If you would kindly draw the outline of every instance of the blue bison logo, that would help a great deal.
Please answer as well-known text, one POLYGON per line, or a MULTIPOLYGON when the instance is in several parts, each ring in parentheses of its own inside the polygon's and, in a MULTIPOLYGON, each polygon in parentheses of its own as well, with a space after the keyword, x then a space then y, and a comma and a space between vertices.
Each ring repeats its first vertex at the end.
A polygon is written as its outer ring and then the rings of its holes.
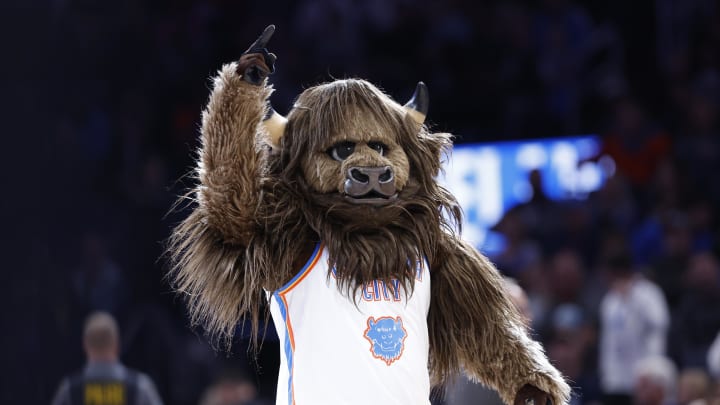
POLYGON ((402 319, 399 316, 395 318, 389 317, 381 317, 376 320, 373 316, 367 319, 367 328, 363 336, 371 343, 371 347, 370 351, 375 358, 382 360, 389 366, 393 362, 397 360, 401 357, 404 347, 404 341, 407 335, 402 323, 402 319))

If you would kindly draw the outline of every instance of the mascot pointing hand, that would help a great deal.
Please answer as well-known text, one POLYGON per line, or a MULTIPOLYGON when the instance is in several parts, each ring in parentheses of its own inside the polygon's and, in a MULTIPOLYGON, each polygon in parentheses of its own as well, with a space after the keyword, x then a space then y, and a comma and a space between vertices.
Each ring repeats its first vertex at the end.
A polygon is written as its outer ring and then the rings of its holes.
POLYGON ((506 404, 562 405, 568 402, 570 390, 560 373, 549 363, 539 344, 529 338, 521 319, 503 289, 502 279, 493 265, 455 232, 461 214, 455 198, 436 182, 443 154, 451 145, 450 134, 430 133, 423 123, 429 106, 426 85, 419 83, 411 101, 401 106, 369 82, 356 79, 338 80, 312 87, 300 94, 286 119, 269 107, 268 100, 273 90, 266 77, 273 72, 276 57, 265 48, 275 29, 270 25, 237 62, 224 65, 214 80, 212 92, 202 117, 201 146, 197 158, 197 185, 190 193, 195 205, 191 214, 174 229, 168 248, 174 265, 171 275, 175 288, 186 297, 194 325, 201 324, 216 338, 229 340, 238 322, 250 319, 255 337, 267 303, 280 338, 281 361, 277 394, 277 405, 356 404, 429 404, 429 392, 462 372, 497 390, 506 404))

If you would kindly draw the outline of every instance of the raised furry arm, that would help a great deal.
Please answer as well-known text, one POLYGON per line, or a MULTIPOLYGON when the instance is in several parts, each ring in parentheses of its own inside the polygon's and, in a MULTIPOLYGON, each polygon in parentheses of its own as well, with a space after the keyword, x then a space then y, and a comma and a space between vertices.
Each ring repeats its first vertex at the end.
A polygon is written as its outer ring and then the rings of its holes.
POLYGON ((199 152, 197 174, 199 183, 192 192, 196 205, 192 213, 175 228, 169 240, 168 252, 172 262, 171 283, 187 299, 192 325, 203 324, 210 335, 228 343, 238 322, 243 316, 250 314, 255 331, 258 323, 260 295, 262 283, 256 272, 242 271, 247 246, 257 229, 254 214, 260 197, 259 184, 264 159, 258 143, 264 134, 258 128, 266 109, 266 100, 272 91, 264 79, 257 85, 248 83, 237 72, 237 63, 224 65, 215 79, 210 99, 202 118, 201 148, 199 152))
POLYGON ((254 214, 259 195, 258 189, 262 162, 260 151, 258 127, 265 113, 267 99, 272 92, 272 88, 266 84, 258 86, 248 83, 236 72, 237 64, 231 63, 222 67, 218 75, 214 80, 214 86, 207 106, 202 116, 201 145, 197 173, 200 183, 196 189, 197 209, 208 225, 216 231, 226 243, 245 246, 253 234, 254 214))
POLYGON ((429 316, 431 355, 431 369, 435 383, 441 383, 459 373, 464 372, 474 379, 497 390, 505 403, 512 405, 520 389, 528 383, 549 394, 555 405, 568 404, 570 389, 560 373, 549 362, 541 346, 529 337, 518 313, 504 290, 501 276, 488 260, 467 243, 447 234, 441 243, 440 252, 432 270, 432 298, 429 316))

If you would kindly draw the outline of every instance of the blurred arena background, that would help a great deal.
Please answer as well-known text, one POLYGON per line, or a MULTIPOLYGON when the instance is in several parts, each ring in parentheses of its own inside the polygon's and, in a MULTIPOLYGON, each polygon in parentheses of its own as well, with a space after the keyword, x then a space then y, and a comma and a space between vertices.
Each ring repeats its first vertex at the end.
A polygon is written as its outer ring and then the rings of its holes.
POLYGON ((212 350, 198 330, 190 330, 182 304, 163 279, 162 245, 171 227, 187 212, 169 212, 174 201, 192 182, 187 178, 197 141, 200 113, 209 93, 209 79, 222 63, 234 60, 268 23, 278 25, 271 49, 278 57, 273 104, 283 114, 304 87, 336 77, 358 76, 372 81, 398 100, 408 99, 418 79, 427 82, 431 96, 429 119, 436 130, 455 133, 458 145, 444 181, 464 199, 469 237, 527 291, 535 335, 576 388, 575 404, 602 402, 599 338, 618 324, 602 321, 601 302, 614 286, 606 265, 621 252, 628 252, 633 273, 643 275, 661 288, 671 321, 661 331, 665 354, 677 369, 679 388, 671 403, 683 404, 720 393, 705 357, 720 329, 720 179, 720 2, 709 0, 536 0, 532 1, 324 0, 269 1, 195 0, 153 1, 33 0, 2 4, 2 17, 5 171, 4 295, 0 403, 49 404, 62 376, 83 367, 81 332, 83 319, 91 310, 109 310, 120 322, 123 362, 152 376, 166 404, 195 405, 209 389, 250 392, 255 401, 273 400, 278 356, 271 326, 258 361, 248 359, 242 333, 229 354, 212 350))

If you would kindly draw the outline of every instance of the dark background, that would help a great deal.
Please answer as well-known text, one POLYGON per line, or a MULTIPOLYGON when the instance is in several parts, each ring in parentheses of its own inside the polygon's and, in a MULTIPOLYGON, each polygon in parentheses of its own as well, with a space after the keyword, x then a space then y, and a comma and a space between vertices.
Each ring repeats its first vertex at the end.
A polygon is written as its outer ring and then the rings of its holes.
MULTIPOLYGON (((83 366, 80 338, 81 321, 93 309, 109 310, 119 319, 123 335, 123 361, 152 375, 166 404, 195 404, 203 390, 218 377, 232 372, 263 384, 260 395, 272 397, 277 354, 272 337, 268 337, 258 378, 245 358, 245 342, 239 341, 229 355, 212 351, 199 331, 190 330, 181 301, 162 279, 166 269, 161 248, 170 228, 188 212, 169 212, 173 202, 191 183, 186 178, 197 143, 200 112, 209 94, 209 79, 224 62, 233 61, 270 22, 278 26, 269 48, 278 55, 273 104, 283 114, 303 88, 334 78, 357 77, 369 79, 402 103, 410 96, 418 79, 427 82, 431 93, 430 122, 435 129, 455 133, 457 143, 597 133, 606 139, 606 152, 616 158, 619 174, 605 189, 569 210, 549 211, 554 227, 538 231, 528 223, 512 236, 538 247, 532 264, 503 261, 516 253, 494 258, 502 271, 518 278, 531 295, 549 302, 579 304, 588 286, 601 295, 604 290, 598 252, 603 243, 622 233, 640 271, 662 285, 674 314, 672 339, 681 347, 689 338, 702 349, 720 328, 717 313, 705 306, 708 315, 688 327, 685 301, 694 294, 685 272, 692 255, 709 251, 717 259, 720 150, 717 118, 720 95, 720 3, 706 0, 500 1, 321 0, 281 1, 179 0, 152 1, 35 0, 2 4, 3 154, 4 290, 0 403, 48 403, 62 376, 83 366), (568 248, 581 259, 572 278, 559 277, 560 292, 538 281, 552 276, 554 254, 568 248)), ((594 378, 594 339, 582 348, 580 370, 594 378)), ((582 307, 591 336, 597 331, 597 302, 582 307)), ((691 360, 679 349, 670 354, 680 367, 691 360)), ((717 266, 713 285, 712 297, 718 295, 717 266)))

